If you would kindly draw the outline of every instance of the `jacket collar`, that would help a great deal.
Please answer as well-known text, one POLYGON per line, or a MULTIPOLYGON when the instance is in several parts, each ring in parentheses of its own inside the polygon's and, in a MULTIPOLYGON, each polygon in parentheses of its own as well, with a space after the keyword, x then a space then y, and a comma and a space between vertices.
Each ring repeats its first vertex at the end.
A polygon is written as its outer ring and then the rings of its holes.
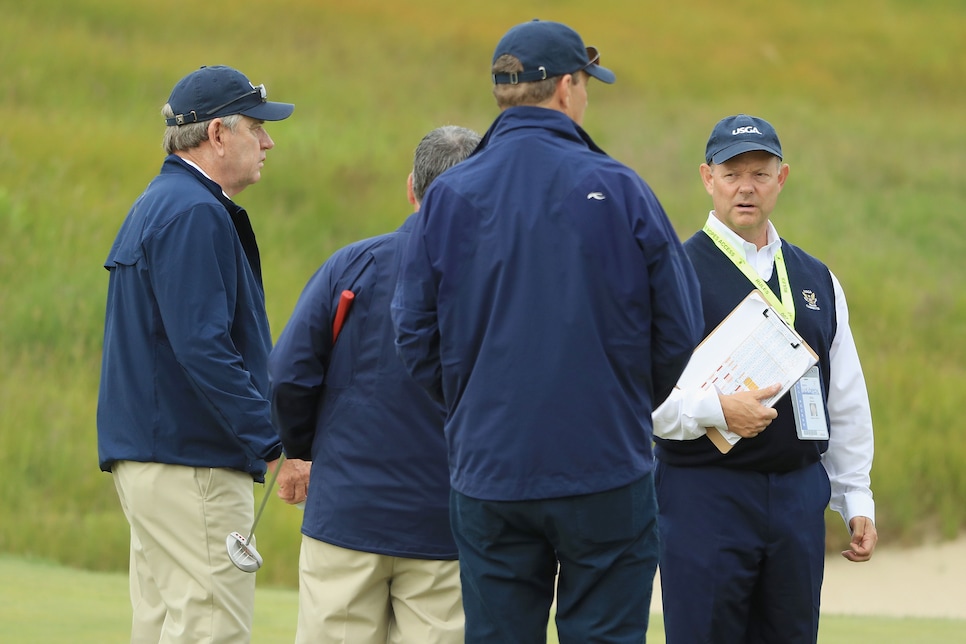
POLYGON ((231 200, 224 192, 222 187, 199 170, 176 154, 171 154, 166 157, 162 167, 161 173, 165 174, 169 172, 179 172, 186 171, 193 176, 203 185, 231 212, 241 207, 231 200))
POLYGON ((552 132, 556 135, 582 143, 595 152, 602 154, 606 154, 577 123, 565 114, 553 109, 530 106, 519 106, 506 109, 498 116, 484 135, 473 154, 477 154, 488 146, 494 138, 499 138, 525 128, 538 128, 552 132))
POLYGON ((262 277, 259 252, 254 232, 248 215, 245 209, 234 202, 225 194, 221 186, 177 155, 169 154, 162 165, 161 174, 186 172, 196 178, 226 209, 233 223, 249 263, 260 285, 262 284, 262 277))

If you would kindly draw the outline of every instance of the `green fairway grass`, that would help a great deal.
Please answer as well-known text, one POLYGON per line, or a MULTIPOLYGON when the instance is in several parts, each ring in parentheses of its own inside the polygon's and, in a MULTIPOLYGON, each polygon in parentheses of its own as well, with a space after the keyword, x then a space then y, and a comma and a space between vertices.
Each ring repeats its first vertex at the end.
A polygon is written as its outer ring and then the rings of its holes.
MULTIPOLYGON (((126 575, 78 570, 51 563, 5 556, 0 558, 0 633, 0 640, 6 644, 120 644, 128 641, 130 612, 126 575)), ((886 617, 858 617, 822 616, 819 641, 823 644, 853 644, 860 642, 899 644, 931 644, 961 642, 966 634, 966 620, 920 619, 898 619, 886 617)), ((253 644, 279 644, 294 641, 297 616, 297 590, 260 587, 257 589, 253 644)), ((664 636, 660 614, 652 614, 648 641, 661 642, 664 636)), ((557 644, 552 622, 548 629, 548 643, 557 644)))

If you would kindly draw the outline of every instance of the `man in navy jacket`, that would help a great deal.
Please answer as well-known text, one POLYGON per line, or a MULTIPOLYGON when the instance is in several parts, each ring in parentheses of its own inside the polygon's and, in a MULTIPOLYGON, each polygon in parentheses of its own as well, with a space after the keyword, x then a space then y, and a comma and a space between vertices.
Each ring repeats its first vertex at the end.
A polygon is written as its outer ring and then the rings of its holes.
POLYGON ((543 641, 559 563, 556 627, 562 641, 641 642, 645 633, 658 549, 650 413, 670 392, 700 337, 701 313, 695 275, 657 198, 637 173, 607 156, 581 128, 590 77, 609 83, 615 78, 575 31, 560 23, 533 21, 509 29, 493 55, 494 94, 502 111, 471 158, 440 176, 427 193, 406 252, 393 304, 397 349, 412 376, 446 407, 451 485, 451 521, 459 550, 468 642, 543 641))
MULTIPOLYGON (((309 280, 270 357, 271 397, 274 420, 288 455, 312 460, 311 482, 302 528, 297 642, 414 642, 459 644, 464 639, 457 551, 448 521, 449 482, 443 426, 444 410, 409 377, 394 350, 390 306, 403 247, 412 232, 415 215, 411 215, 397 231, 351 244, 333 254, 309 280), (352 304, 335 341, 334 320, 343 291, 352 291, 352 304)), ((425 190, 439 173, 466 158, 479 143, 479 135, 462 127, 446 126, 427 133, 415 150, 413 170, 408 179, 408 197, 417 212, 425 190)))
MULTIPOLYGON (((97 419, 100 468, 112 473, 123 510, 131 526, 132 641, 248 642, 254 609, 255 577, 233 566, 224 544, 231 531, 248 531, 254 519, 253 480, 263 481, 267 465, 274 468, 283 448, 272 427, 269 408, 267 362, 271 344, 256 241, 246 211, 231 200, 234 195, 259 180, 266 153, 275 145, 262 123, 286 119, 295 108, 291 104, 267 102, 264 85, 254 86, 243 74, 226 66, 197 69, 177 83, 162 111, 167 121, 163 144, 168 155, 158 175, 136 201, 120 229, 104 266, 110 271, 97 419)), ((287 460, 279 476, 279 495, 293 504, 304 499, 308 470, 306 464, 287 460)))

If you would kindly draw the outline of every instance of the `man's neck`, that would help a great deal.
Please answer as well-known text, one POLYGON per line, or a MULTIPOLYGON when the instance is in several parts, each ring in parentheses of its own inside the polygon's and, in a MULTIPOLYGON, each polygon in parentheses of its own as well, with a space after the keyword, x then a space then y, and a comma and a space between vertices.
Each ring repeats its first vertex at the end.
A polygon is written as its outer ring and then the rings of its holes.
MULTIPOLYGON (((197 155, 191 153, 191 151, 175 151, 174 154, 203 174, 207 178, 222 187, 222 183, 216 178, 212 176, 204 167, 204 160, 197 155)), ((231 200, 232 196, 222 188, 222 193, 231 200)))

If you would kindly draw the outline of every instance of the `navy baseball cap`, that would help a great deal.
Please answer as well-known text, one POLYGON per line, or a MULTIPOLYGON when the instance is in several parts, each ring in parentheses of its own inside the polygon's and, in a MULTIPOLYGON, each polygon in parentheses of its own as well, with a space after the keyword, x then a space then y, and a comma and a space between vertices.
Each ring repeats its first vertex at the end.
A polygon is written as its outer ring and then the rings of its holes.
POLYGON ((762 150, 770 153, 781 159, 783 155, 781 146, 777 133, 770 123, 762 119, 743 114, 727 117, 718 122, 713 129, 706 146, 706 163, 720 164, 740 154, 751 151, 762 150))
POLYGON ((174 87, 167 102, 176 116, 166 119, 167 126, 178 126, 236 114, 240 114, 263 121, 280 121, 291 115, 294 109, 294 104, 267 102, 267 92, 264 85, 255 86, 240 72, 226 65, 204 66, 181 79, 174 87))
POLYGON ((493 59, 494 64, 500 56, 509 54, 519 59, 523 66, 523 72, 493 74, 494 84, 513 84, 537 81, 557 76, 583 71, 605 83, 615 83, 616 77, 612 71, 599 65, 600 57, 598 50, 593 47, 586 47, 578 33, 563 23, 535 20, 514 26, 502 38, 495 49, 493 59))

